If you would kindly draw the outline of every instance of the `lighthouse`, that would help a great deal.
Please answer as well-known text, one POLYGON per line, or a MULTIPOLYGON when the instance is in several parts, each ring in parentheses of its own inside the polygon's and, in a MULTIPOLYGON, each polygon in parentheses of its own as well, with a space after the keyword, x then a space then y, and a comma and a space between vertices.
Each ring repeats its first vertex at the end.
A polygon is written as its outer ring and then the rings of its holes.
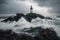
POLYGON ((33 11, 32 4, 30 8, 30 13, 34 12, 33 11))

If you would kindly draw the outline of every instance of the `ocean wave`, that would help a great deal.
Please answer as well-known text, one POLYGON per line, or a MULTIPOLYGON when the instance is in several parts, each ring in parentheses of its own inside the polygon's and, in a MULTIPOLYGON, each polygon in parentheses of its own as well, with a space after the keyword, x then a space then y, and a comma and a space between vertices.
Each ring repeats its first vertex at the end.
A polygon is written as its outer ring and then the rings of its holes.
MULTIPOLYGON (((41 27, 45 28, 49 27, 47 28, 51 27, 56 31, 59 36, 60 36, 60 31, 59 33, 60 29, 59 27, 60 25, 60 18, 55 20, 51 20, 41 19, 37 17, 37 18, 32 20, 31 23, 26 21, 22 16, 21 19, 20 18, 18 22, 16 22, 14 21, 10 23, 9 22, 5 23, 4 22, 0 22, 0 29, 1 29, 5 30, 10 29, 16 32, 21 32, 17 30, 21 30, 25 28, 36 27, 40 26, 41 27), (58 20, 59 20, 59 21, 58 22, 58 20)), ((0 19, 0 20, 4 20, 2 19, 0 19)))

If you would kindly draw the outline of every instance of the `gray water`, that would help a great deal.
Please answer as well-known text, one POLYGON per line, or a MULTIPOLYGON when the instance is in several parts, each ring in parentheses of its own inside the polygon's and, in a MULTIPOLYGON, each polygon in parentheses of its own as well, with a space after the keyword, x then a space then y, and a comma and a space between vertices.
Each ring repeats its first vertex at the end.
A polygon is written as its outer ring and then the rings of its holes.
MULTIPOLYGON (((57 18, 54 20, 43 19, 37 18, 32 20, 31 23, 27 22, 23 17, 17 22, 13 21, 15 22, 11 22, 3 23, 5 22, 0 22, 0 29, 6 30, 10 29, 17 33, 21 32, 19 31, 25 28, 36 27, 40 27, 45 28, 49 27, 48 28, 52 27, 56 32, 59 37, 60 35, 60 18, 57 18)), ((3 20, 5 19, 0 19, 0 21, 3 20)))

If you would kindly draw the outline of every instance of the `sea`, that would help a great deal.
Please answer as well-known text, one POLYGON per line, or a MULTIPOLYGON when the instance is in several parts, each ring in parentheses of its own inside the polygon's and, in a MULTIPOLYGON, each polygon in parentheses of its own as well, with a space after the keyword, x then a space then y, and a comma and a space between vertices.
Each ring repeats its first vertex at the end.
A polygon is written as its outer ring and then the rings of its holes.
POLYGON ((56 18, 52 20, 48 19, 40 19, 38 16, 36 19, 32 19, 32 21, 31 22, 27 22, 24 17, 22 17, 18 20, 20 21, 14 22, 16 21, 10 22, 9 21, 7 22, 8 23, 2 22, 1 21, 5 19, 0 19, 0 28, 2 30, 9 30, 9 29, 17 33, 21 33, 19 32, 25 28, 29 28, 32 27, 32 28, 36 27, 49 28, 53 28, 56 32, 59 37, 60 35, 60 18, 56 17, 56 18))

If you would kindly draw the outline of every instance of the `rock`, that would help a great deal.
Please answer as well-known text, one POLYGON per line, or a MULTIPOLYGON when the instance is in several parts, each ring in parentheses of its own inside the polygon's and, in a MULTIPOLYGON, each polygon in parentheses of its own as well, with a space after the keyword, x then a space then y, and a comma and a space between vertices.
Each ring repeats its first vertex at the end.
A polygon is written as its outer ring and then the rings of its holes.
POLYGON ((25 19, 29 22, 31 22, 32 19, 36 19, 38 17, 42 19, 44 18, 44 16, 34 13, 30 13, 26 15, 25 14, 25 19))
POLYGON ((45 17, 45 19, 49 19, 51 20, 53 19, 49 17, 45 17))
POLYGON ((0 30, 0 40, 15 40, 17 35, 16 33, 11 30, 0 30))
POLYGON ((20 18, 26 16, 22 13, 19 14, 18 12, 15 17, 14 15, 14 20, 17 22, 20 18))
POLYGON ((34 30, 29 29, 31 30, 23 31, 26 32, 31 33, 35 32, 36 33, 37 32, 38 33, 35 37, 31 37, 34 38, 36 40, 60 40, 60 37, 58 37, 56 32, 55 32, 53 28, 49 29, 49 28, 44 29, 40 27, 35 27, 37 28, 31 28, 34 30), (38 30, 40 31, 37 31, 38 30))
POLYGON ((32 19, 36 19, 38 17, 42 19, 48 19, 52 20, 53 19, 49 17, 45 17, 39 14, 34 13, 30 13, 25 15, 22 13, 19 14, 18 12, 15 17, 14 15, 13 19, 12 17, 8 17, 7 19, 0 21, 2 22, 6 22, 11 21, 9 22, 16 21, 16 22, 22 17, 23 17, 27 20, 25 21, 31 22, 32 19))
POLYGON ((0 21, 3 22, 13 21, 15 20, 11 17, 8 17, 7 19, 0 21))
MULTIPOLYGON (((0 30, 0 40, 60 40, 60 37, 58 37, 55 31, 53 30, 55 29, 50 28, 52 29, 46 28, 46 29, 39 27, 35 27, 37 28, 31 28, 30 31, 32 29, 38 32, 38 35, 34 36, 31 36, 35 34, 30 35, 26 34, 18 34, 14 32, 11 30, 0 30), (40 31, 37 31, 38 30, 40 31)), ((27 30, 26 32, 28 32, 27 30)), ((34 32, 33 30, 32 32, 34 32)))
POLYGON ((36 17, 38 16, 34 13, 30 13, 25 16, 28 17, 32 19, 38 18, 36 17))

